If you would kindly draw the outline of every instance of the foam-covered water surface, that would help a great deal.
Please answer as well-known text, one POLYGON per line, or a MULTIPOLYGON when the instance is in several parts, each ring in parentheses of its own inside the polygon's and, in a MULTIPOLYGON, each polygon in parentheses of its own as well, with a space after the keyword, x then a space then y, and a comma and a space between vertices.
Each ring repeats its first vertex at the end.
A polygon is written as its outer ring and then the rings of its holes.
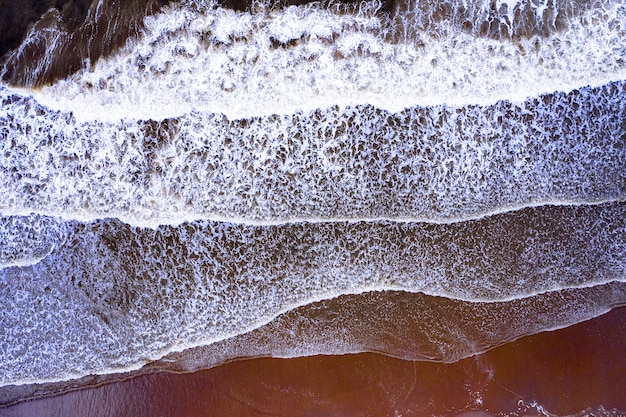
POLYGON ((0 218, 0 268, 12 266, 24 266, 38 262, 65 242, 65 223, 59 219, 38 215, 26 216, 9 216, 0 218))
MULTIPOLYGON (((477 303, 523 299, 547 292, 595 286, 624 279, 626 205, 621 203, 595 206, 534 208, 456 224, 442 225, 384 222, 301 223, 277 226, 251 226, 205 221, 150 229, 131 227, 113 220, 84 223, 68 222, 66 243, 35 265, 1 269, 3 284, 1 320, 8 333, 3 345, 4 384, 53 380, 138 367, 173 350, 212 343, 252 329, 297 306, 346 294, 388 289, 418 292, 477 303), (50 354, 58 359, 50 364, 50 354)), ((552 304, 561 313, 549 316, 540 328, 552 328, 598 314, 621 301, 621 286, 590 303, 586 310, 574 303, 552 304)), ((470 354, 481 346, 499 344, 513 337, 506 332, 496 332, 489 342, 468 348, 448 340, 459 352, 444 354, 443 360, 470 354)), ((429 356, 418 349, 414 354, 429 356)))
POLYGON ((73 112, 79 119, 114 120, 123 118, 158 119, 181 116, 192 111, 223 113, 232 119, 307 111, 325 107, 367 104, 393 112, 417 105, 451 105, 485 104, 504 99, 520 102, 531 96, 624 79, 626 72, 624 34, 626 30, 624 5, 620 2, 599 3, 590 9, 566 2, 539 6, 529 1, 508 5, 503 1, 495 11, 488 2, 469 6, 464 1, 440 4, 407 3, 392 16, 375 13, 382 5, 376 2, 364 2, 349 13, 333 13, 333 7, 323 8, 304 6, 276 10, 266 9, 260 2, 255 13, 240 13, 199 2, 173 6, 162 13, 145 18, 143 34, 112 57, 98 61, 93 69, 83 71, 36 94, 37 100, 50 107, 73 112), (554 18, 544 9, 552 5, 554 18))
POLYGON ((489 106, 411 108, 394 114, 370 106, 336 107, 285 116, 271 116, 231 121, 214 113, 194 113, 178 118, 162 120, 78 123, 72 113, 50 111, 30 98, 3 91, 2 133, 5 137, 0 162, 5 175, 0 178, 0 212, 9 215, 36 213, 82 220, 116 217, 130 224, 153 226, 205 219, 253 223, 281 223, 287 221, 391 219, 436 222, 458 221, 532 205, 549 204, 593 203, 623 199, 626 192, 626 151, 624 131, 626 88, 622 81, 603 86, 547 95, 516 105, 506 101, 489 106))
POLYGON ((72 11, 70 2, 43 12, 0 59, 0 399, 18 392, 56 393, 92 381, 113 382, 120 372, 193 371, 246 357, 376 352, 417 361, 454 362, 532 334, 573 325, 626 304, 626 12, 622 0, 497 1, 299 1, 178 1, 161 8, 165 0, 102 1, 72 11))
POLYGON ((604 313, 614 306, 622 304, 626 289, 625 283, 612 283, 590 287, 548 292, 508 302, 468 302, 405 292, 370 292, 357 295, 348 295, 303 306, 283 314, 267 324, 250 332, 209 345, 170 354, 152 364, 152 368, 186 372, 213 367, 234 358, 267 356, 289 358, 322 354, 341 354, 363 352, 378 352, 408 360, 452 362, 483 352, 526 335, 568 326, 604 313))

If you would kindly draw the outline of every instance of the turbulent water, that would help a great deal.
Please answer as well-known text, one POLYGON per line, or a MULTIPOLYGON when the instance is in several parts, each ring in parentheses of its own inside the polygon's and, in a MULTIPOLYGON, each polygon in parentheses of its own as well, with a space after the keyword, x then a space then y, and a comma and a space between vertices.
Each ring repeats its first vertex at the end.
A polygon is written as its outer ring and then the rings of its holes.
MULTIPOLYGON (((146 17, 138 32, 110 55, 85 60, 82 69, 46 85, 64 52, 75 40, 57 10, 50 11, 29 31, 21 45, 4 57, 0 93, 0 385, 57 381, 151 366, 187 370, 216 365, 235 357, 376 351, 403 358, 453 362, 526 335, 575 324, 626 303, 626 5, 621 1, 333 3, 284 6, 257 2, 240 12, 212 2, 181 1, 146 17)), ((85 19, 102 20, 103 12, 94 4, 85 19)))

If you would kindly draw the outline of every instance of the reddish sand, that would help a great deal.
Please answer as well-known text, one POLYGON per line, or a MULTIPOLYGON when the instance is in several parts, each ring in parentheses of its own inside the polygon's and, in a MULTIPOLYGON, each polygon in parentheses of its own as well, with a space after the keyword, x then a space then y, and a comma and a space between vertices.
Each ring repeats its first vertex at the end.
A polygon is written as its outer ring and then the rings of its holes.
MULTIPOLYGON (((586 409, 618 409, 618 416, 626 414, 626 309, 619 308, 603 316, 568 328, 527 337, 478 356, 450 364, 405 361, 374 354, 314 357, 291 359, 255 359, 235 362, 207 370, 185 375, 161 373, 141 376, 130 380, 20 404, 0 410, 0 416, 204 416, 400 416, 453 415, 470 410, 483 410, 491 413, 512 412, 521 415, 539 411, 529 406, 534 399, 549 412, 561 415, 580 412, 586 409)), ((464 413, 464 416, 484 417, 485 413, 464 413)))

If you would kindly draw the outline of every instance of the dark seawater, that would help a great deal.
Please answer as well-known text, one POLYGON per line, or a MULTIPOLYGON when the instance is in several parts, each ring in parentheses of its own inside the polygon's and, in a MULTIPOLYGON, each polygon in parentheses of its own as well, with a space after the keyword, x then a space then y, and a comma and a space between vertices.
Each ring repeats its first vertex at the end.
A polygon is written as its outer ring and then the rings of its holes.
POLYGON ((626 378, 626 5, 620 1, 324 1, 68 1, 14 2, 0 3, 0 415, 302 415, 515 415, 626 415, 626 378))

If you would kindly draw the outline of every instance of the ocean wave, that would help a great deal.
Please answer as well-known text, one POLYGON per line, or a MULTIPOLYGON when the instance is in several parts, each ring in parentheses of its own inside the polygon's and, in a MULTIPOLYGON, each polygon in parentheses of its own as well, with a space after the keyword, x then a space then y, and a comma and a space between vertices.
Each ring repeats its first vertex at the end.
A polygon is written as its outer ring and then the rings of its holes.
MULTIPOLYGON (((37 99, 49 107, 73 112, 80 120, 160 119, 178 117, 193 111, 223 113, 231 119, 309 111, 319 108, 368 104, 393 112, 418 105, 484 105, 500 100, 522 101, 528 97, 556 91, 568 91, 588 85, 596 86, 626 78, 623 11, 622 2, 595 2, 592 9, 583 2, 441 2, 399 2, 393 12, 378 13, 387 6, 377 1, 348 4, 311 5, 278 9, 257 1, 248 12, 236 12, 212 2, 181 2, 145 18, 140 35, 108 58, 92 62, 69 79, 58 82, 36 94, 37 99)), ((64 51, 71 55, 73 42, 89 45, 94 34, 71 36, 63 31, 59 13, 34 28, 22 47, 10 57, 4 71, 15 73, 13 84, 36 85, 56 59, 64 59, 64 51), (43 59, 32 59, 37 46, 47 51, 43 59)), ((109 22, 111 32, 128 33, 128 27, 109 22)), ((91 16, 94 20, 103 25, 103 17, 91 16)))
POLYGON ((246 333, 208 345, 171 353, 146 367, 146 371, 165 370, 180 372, 191 372, 216 366, 237 358, 271 357, 288 358, 323 354, 328 355, 369 352, 375 352, 402 359, 450 363, 482 353, 525 336, 566 327, 603 314, 613 308, 626 304, 626 286, 622 283, 610 283, 592 287, 554 291, 512 301, 487 303, 462 301, 416 293, 388 291, 347 295, 302 306, 281 314, 266 324, 246 333))
POLYGON ((69 379, 115 380, 123 370, 188 372, 243 357, 379 352, 404 359, 452 362, 527 335, 574 324, 626 303, 626 5, 612 0, 411 1, 322 2, 293 6, 296 1, 181 1, 159 10, 163 0, 130 1, 93 1, 86 10, 50 9, 34 23, 19 47, 0 58, 0 376, 0 387, 57 381, 63 388, 81 383, 69 379))
POLYGON ((3 384, 61 379, 137 368, 172 351, 216 342, 266 324, 279 314, 302 305, 347 294, 386 290, 403 290, 474 302, 510 302, 544 293, 589 287, 626 280, 624 257, 626 250, 626 204, 619 203, 595 206, 535 208, 452 225, 408 223, 311 223, 258 227, 204 221, 154 229, 133 228, 112 219, 85 224, 73 222, 66 225, 67 237, 63 246, 32 267, 0 269, 3 285, 0 291, 0 321, 7 334, 2 343, 3 384), (57 359, 50 364, 50 354, 57 359))
MULTIPOLYGON (((20 402, 123 381, 145 377, 149 379, 156 373, 188 373, 220 366, 235 360, 269 357, 292 358, 322 354, 327 355, 376 351, 388 356, 422 362, 414 366, 423 367, 424 361, 449 363, 456 357, 484 349, 497 348, 496 344, 511 343, 508 348, 519 349, 520 344, 506 338, 516 338, 548 329, 544 326, 573 324, 588 319, 612 307, 610 303, 624 299, 624 284, 613 283, 597 287, 544 294, 510 303, 468 303, 420 294, 388 291, 341 296, 337 298, 303 306, 279 316, 265 325, 246 333, 209 345, 172 353, 135 371, 101 375, 91 375, 72 380, 23 385, 0 386, 0 408, 20 402)), ((476 356, 476 363, 491 362, 486 355, 476 356)), ((609 328, 599 327, 607 334, 606 339, 612 340, 609 328)), ((552 345, 547 351, 559 348, 552 345)), ((542 392, 544 398, 550 394, 542 392)))
POLYGON ((624 137, 626 83, 614 82, 603 86, 541 96, 518 105, 505 101, 489 106, 445 107, 416 107, 393 114, 370 106, 334 107, 285 116, 271 116, 231 121, 220 114, 192 113, 179 118, 162 120, 78 123, 72 113, 50 111, 31 98, 1 90, 0 132, 6 139, 0 147, 0 166, 6 175, 0 176, 0 213, 6 215, 43 214, 84 221, 113 217, 133 225, 152 226, 205 219, 254 224, 274 224, 297 221, 380 219, 444 222, 464 220, 512 209, 541 204, 580 204, 622 200, 626 195, 626 152, 624 137))

